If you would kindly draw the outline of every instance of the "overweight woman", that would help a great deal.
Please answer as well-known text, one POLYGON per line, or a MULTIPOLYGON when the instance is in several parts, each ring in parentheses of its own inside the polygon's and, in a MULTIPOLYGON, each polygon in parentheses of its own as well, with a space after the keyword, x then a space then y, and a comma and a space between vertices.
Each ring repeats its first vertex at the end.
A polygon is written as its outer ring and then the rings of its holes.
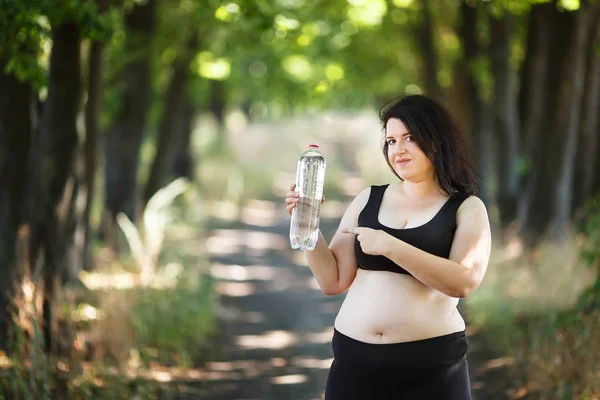
MULTIPOLYGON (((424 400, 470 400, 471 394, 467 356, 468 340, 465 333, 465 323, 457 308, 459 300, 473 293, 483 279, 489 259, 491 243, 490 224, 484 203, 477 196, 477 179, 470 149, 452 116, 438 103, 423 95, 408 95, 393 101, 381 110, 380 115, 384 131, 383 154, 396 178, 393 183, 365 188, 349 205, 330 244, 320 235, 315 251, 305 253, 309 265, 322 291, 327 295, 347 294, 335 321, 332 343, 334 359, 329 372, 325 400, 373 399, 424 400)), ((285 201, 290 215, 299 200, 293 184, 285 201)))

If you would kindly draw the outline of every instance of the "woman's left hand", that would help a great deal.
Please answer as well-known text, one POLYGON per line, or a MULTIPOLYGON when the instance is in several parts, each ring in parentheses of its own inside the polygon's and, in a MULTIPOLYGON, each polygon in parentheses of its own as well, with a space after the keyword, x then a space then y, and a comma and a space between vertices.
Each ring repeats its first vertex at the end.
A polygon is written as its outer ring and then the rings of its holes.
POLYGON ((350 228, 345 228, 342 232, 356 235, 363 252, 370 255, 383 255, 387 254, 394 238, 384 231, 365 227, 352 227, 350 228))

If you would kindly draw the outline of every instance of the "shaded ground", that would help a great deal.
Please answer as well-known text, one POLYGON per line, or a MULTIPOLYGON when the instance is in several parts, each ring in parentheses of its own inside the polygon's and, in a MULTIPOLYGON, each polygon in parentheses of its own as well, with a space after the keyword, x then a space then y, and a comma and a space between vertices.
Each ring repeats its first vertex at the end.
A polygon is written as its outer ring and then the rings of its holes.
MULTIPOLYGON (((200 376, 202 383, 182 384, 179 388, 181 399, 224 399, 299 400, 322 399, 328 371, 332 360, 331 341, 334 319, 344 296, 327 297, 319 291, 301 253, 289 249, 287 236, 290 221, 279 213, 270 226, 252 225, 238 221, 231 222, 227 226, 216 221, 206 246, 211 253, 212 273, 219 280, 218 287, 222 303, 223 331, 215 355, 200 376)), ((470 336, 470 363, 474 399, 483 400, 506 399, 511 398, 504 393, 507 383, 502 358, 497 358, 481 338, 475 334, 470 336)), ((320 225, 326 238, 331 238, 340 218, 324 218, 320 225)))

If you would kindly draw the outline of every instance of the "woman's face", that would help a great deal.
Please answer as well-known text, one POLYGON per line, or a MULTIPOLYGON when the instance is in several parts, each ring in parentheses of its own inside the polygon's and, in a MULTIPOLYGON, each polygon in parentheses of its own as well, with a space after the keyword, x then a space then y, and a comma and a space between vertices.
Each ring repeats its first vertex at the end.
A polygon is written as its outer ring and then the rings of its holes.
POLYGON ((434 178, 434 168, 430 160, 417 144, 412 135, 407 129, 402 121, 396 118, 390 118, 386 124, 386 141, 388 146, 387 155, 390 164, 394 170, 403 180, 411 182, 419 182, 434 178))

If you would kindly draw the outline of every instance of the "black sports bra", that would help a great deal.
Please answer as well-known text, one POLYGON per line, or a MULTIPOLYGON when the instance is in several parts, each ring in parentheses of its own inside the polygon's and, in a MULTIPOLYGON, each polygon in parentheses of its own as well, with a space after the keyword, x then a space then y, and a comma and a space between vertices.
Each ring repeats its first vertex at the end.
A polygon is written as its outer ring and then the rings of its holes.
MULTIPOLYGON (((451 196, 433 218, 426 223, 417 227, 400 229, 387 227, 379 222, 378 216, 382 199, 388 185, 372 186, 369 198, 367 203, 359 215, 358 220, 358 226, 382 230, 395 237, 409 244, 434 255, 445 258, 449 257, 456 227, 456 213, 462 202, 470 195, 458 194, 451 196)), ((355 239, 355 253, 359 269, 370 270, 387 271, 410 275, 411 274, 385 256, 372 256, 364 253, 357 239, 355 239)))

